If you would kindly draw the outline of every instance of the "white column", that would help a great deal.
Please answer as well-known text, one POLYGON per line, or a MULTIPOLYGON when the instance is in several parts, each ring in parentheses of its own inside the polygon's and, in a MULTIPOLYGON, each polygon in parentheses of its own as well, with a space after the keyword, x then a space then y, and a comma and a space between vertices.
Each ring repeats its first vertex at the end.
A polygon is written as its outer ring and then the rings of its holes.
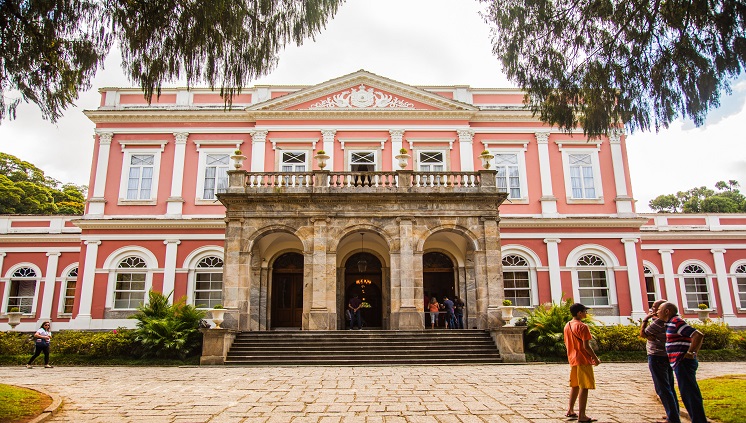
POLYGON ((550 285, 550 290, 552 301, 559 304, 562 300, 562 295, 561 274, 560 269, 561 267, 559 258, 558 245, 561 241, 560 239, 552 239, 548 238, 543 240, 546 245, 547 243, 547 254, 549 271, 550 285))
POLYGON ((321 132, 323 140, 323 149, 330 158, 328 160, 329 166, 328 170, 335 171, 334 160, 334 142, 336 130, 330 129, 322 129, 321 132))
POLYGON ((75 324, 71 325, 77 329, 86 329, 90 328, 91 322, 91 315, 93 292, 95 277, 98 248, 102 241, 96 240, 88 240, 84 242, 86 246, 83 277, 81 281, 81 289, 80 302, 77 315, 73 320, 75 324))
MULTIPOLYGON (((393 130, 389 130, 390 136, 391 136, 392 146, 390 154, 391 154, 392 168, 395 169, 397 168, 396 164, 397 160, 394 156, 398 155, 400 150, 403 146, 403 137, 405 130, 399 129, 395 129, 393 130)), ((410 147, 411 150, 411 144, 410 147)))
POLYGON ((622 131, 618 130, 613 130, 609 136, 611 148, 612 160, 616 193, 615 201, 618 215, 631 215, 633 212, 633 200, 629 195, 627 189, 627 182, 625 174, 625 169, 622 151, 621 141, 622 131))
POLYGON ((183 182, 184 176, 185 154, 188 133, 174 133, 175 139, 175 143, 173 167, 171 190, 170 196, 167 200, 167 210, 166 214, 170 217, 181 217, 184 201, 182 195, 183 182))
POLYGON ((676 304, 682 311, 681 302, 677 294, 675 280, 675 274, 673 268, 672 255, 674 251, 670 249, 662 249, 658 251, 661 256, 664 276, 664 282, 666 289, 666 296, 667 301, 676 304))
POLYGON ((549 137, 549 132, 537 132, 535 135, 538 145, 539 167, 542 192, 542 197, 540 198, 542 210, 543 217, 557 217, 558 215, 556 202, 557 200, 553 193, 550 160, 548 139, 549 137))
MULTIPOLYGON (((174 290, 175 284, 176 263, 177 255, 177 248, 181 241, 174 239, 168 239, 163 241, 166 246, 165 260, 164 265, 164 275, 162 292, 164 295, 168 295, 174 290)), ((170 298, 171 303, 174 299, 172 295, 170 298)))
POLYGON ((251 132, 252 140, 251 170, 253 172, 264 172, 265 170, 264 166, 266 143, 266 137, 269 131, 263 130, 256 130, 251 132))
POLYGON ((721 248, 717 249, 711 249, 714 259, 716 275, 718 282, 718 290, 720 298, 720 306, 722 310, 722 314, 723 318, 735 318, 732 302, 731 291, 729 288, 729 284, 724 256, 726 250, 721 248))
POLYGON ((639 275, 640 271, 638 264, 637 254, 635 244, 640 240, 636 238, 625 238, 620 241, 624 244, 625 255, 625 259, 627 266, 628 281, 632 308, 631 315, 632 319, 644 318, 646 314, 643 302, 643 296, 641 288, 641 283, 639 275))
POLYGON ((473 144, 474 130, 468 129, 457 131, 459 139, 459 146, 461 169, 462 172, 470 172, 474 171, 474 166, 475 156, 473 148, 473 144))
POLYGON ((95 173, 93 191, 91 196, 88 200, 89 204, 88 209, 88 215, 104 215, 106 179, 107 179, 108 161, 110 153, 110 147, 113 136, 113 132, 101 132, 97 131, 99 145, 96 163, 94 170, 95 173))
POLYGON ((41 306, 40 318, 39 323, 46 321, 51 319, 51 312, 53 305, 54 288, 60 254, 60 252, 49 252, 45 254, 48 258, 44 281, 43 299, 41 306))

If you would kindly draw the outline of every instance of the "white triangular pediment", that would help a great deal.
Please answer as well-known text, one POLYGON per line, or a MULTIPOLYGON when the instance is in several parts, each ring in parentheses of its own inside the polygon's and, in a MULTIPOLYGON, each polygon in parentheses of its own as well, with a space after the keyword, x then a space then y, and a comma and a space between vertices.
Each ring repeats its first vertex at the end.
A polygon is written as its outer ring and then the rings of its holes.
POLYGON ((364 70, 308 87, 286 95, 251 106, 248 110, 257 111, 342 111, 348 110, 435 111, 472 111, 478 109, 472 105, 447 98, 432 92, 373 74, 364 70))

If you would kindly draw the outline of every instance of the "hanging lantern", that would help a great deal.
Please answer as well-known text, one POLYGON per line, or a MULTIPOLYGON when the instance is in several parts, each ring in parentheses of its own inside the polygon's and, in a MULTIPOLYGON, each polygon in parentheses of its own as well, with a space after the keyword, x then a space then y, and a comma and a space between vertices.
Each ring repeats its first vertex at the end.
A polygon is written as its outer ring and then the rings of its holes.
MULTIPOLYGON (((361 255, 361 257, 357 264, 358 269, 360 273, 364 273, 367 269, 367 262, 361 255)), ((363 253, 364 251, 364 233, 361 233, 361 249, 363 253)))

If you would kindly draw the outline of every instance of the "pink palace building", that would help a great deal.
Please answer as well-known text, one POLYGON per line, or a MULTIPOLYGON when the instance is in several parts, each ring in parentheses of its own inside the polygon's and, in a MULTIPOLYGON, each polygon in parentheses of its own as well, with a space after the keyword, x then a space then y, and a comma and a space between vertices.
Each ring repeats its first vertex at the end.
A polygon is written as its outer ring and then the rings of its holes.
POLYGON ((361 70, 314 86, 257 86, 243 90, 228 111, 217 93, 207 89, 167 89, 149 106, 138 89, 102 88, 99 108, 85 112, 96 125, 86 213, 82 216, 0 216, 0 328, 8 330, 8 313, 17 307, 23 314, 17 330, 32 331, 44 320, 52 320, 54 329, 101 330, 135 326, 130 316, 152 288, 207 310, 220 303, 227 309, 225 327, 247 332, 280 329, 326 330, 345 329, 345 304, 357 293, 367 303, 365 318, 368 326, 392 330, 425 328, 424 296, 457 296, 465 301, 468 328, 489 329, 500 325, 499 311, 505 298, 525 308, 570 297, 591 307, 596 318, 612 324, 643 317, 653 299, 666 298, 677 303, 685 318, 697 318, 698 304, 706 304, 710 318, 719 318, 733 326, 746 326, 746 215, 637 214, 631 187, 625 136, 621 131, 599 140, 567 134, 539 122, 522 106, 523 93, 513 89, 485 89, 462 86, 412 86, 361 70))

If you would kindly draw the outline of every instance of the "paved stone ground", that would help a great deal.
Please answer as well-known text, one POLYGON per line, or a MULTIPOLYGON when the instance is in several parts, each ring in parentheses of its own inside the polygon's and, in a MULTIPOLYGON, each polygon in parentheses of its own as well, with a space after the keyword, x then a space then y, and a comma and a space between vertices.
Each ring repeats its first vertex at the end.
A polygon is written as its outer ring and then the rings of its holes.
MULTIPOLYGON (((567 398, 568 366, 557 364, 536 365, 502 365, 367 367, 94 367, 18 368, 0 367, 0 382, 21 385, 34 385, 62 396, 64 405, 51 422, 319 422, 455 422, 563 422, 567 398)), ((590 394, 588 414, 600 422, 652 422, 664 414, 662 406, 656 401, 646 363, 604 363, 596 368, 597 389, 590 394)), ((744 363, 701 363, 698 376, 704 378, 727 374, 745 373, 744 363)))

